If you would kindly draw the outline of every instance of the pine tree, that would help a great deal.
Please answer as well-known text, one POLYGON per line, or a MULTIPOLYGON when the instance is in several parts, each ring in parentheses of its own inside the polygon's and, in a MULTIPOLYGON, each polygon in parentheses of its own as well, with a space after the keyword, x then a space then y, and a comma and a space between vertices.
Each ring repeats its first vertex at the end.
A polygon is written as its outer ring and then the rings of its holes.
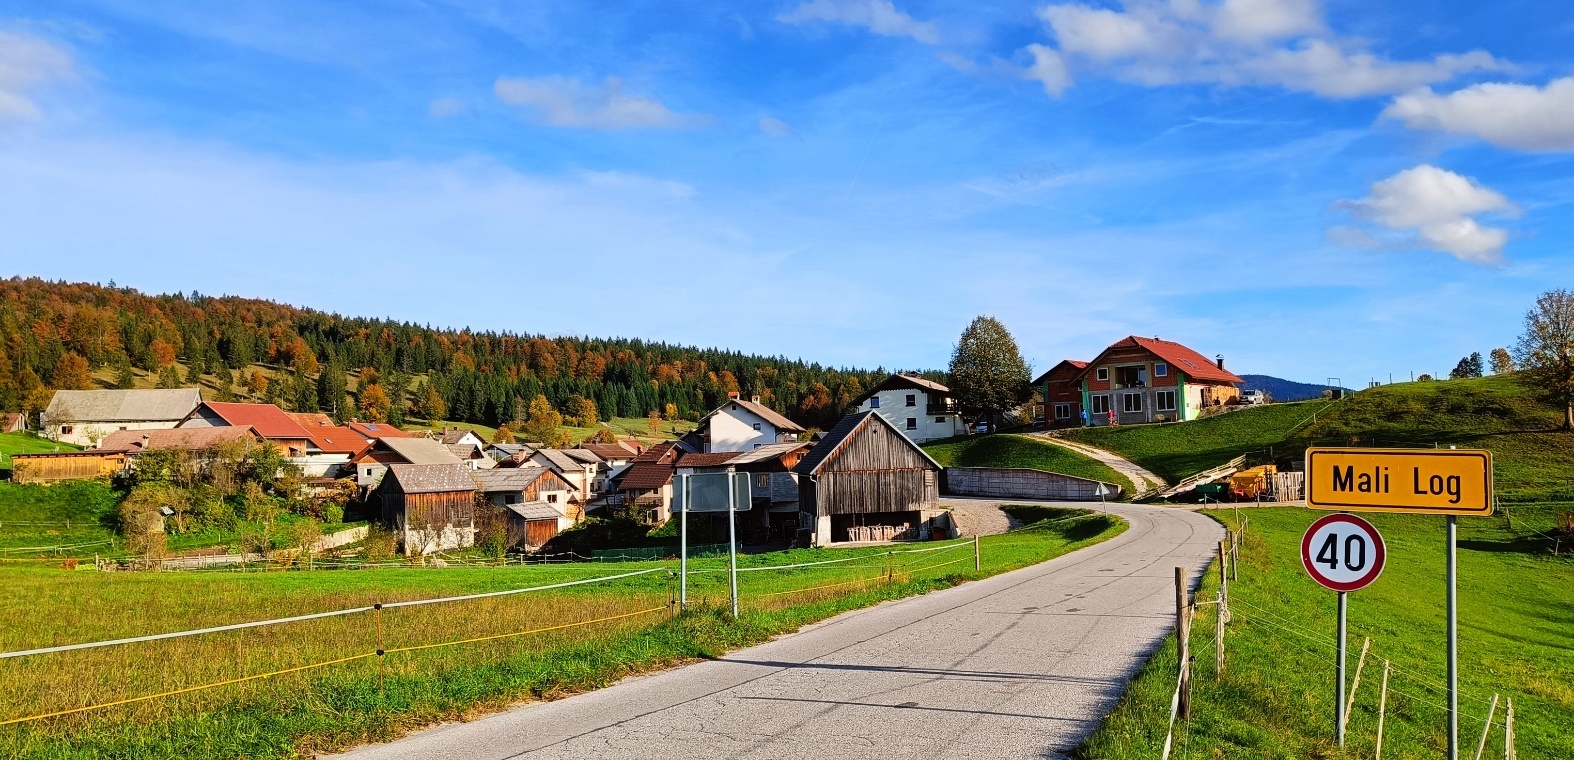
POLYGON ((980 315, 964 330, 954 350, 949 371, 950 386, 964 409, 987 415, 992 432, 998 415, 1031 399, 1030 369, 1021 355, 1015 340, 1002 323, 992 317, 980 315))
POLYGON ((346 403, 347 377, 343 366, 335 361, 330 361, 317 376, 316 381, 317 408, 333 416, 336 421, 341 422, 351 416, 351 407, 346 403))
POLYGON ((116 354, 114 361, 115 376, 114 387, 121 390, 134 388, 135 377, 130 360, 124 353, 116 354))

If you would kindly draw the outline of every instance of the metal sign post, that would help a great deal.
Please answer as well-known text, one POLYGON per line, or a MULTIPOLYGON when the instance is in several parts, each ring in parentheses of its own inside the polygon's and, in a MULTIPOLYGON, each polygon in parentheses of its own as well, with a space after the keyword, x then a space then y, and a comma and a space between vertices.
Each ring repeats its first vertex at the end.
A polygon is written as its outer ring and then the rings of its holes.
POLYGON ((1326 515, 1313 522, 1302 538, 1302 562, 1309 575, 1320 584, 1337 592, 1336 675, 1335 732, 1338 745, 1344 747, 1346 735, 1346 672, 1347 652, 1348 592, 1364 588, 1380 575, 1386 563, 1386 545, 1377 530, 1366 521, 1353 515, 1339 513, 1326 515))
POLYGON ((733 469, 729 468, 728 473, 728 507, 727 514, 728 518, 729 550, 729 575, 731 611, 734 620, 738 617, 737 551, 735 514, 736 510, 735 495, 735 481, 733 469))
POLYGON ((1458 760, 1458 697, 1457 516, 1491 516, 1494 507, 1491 453, 1483 450, 1426 449, 1349 449, 1308 448, 1306 458, 1308 508, 1317 509, 1446 515, 1446 618, 1448 702, 1447 731, 1447 760, 1458 760))
POLYGON ((1101 507, 1101 513, 1107 513, 1107 506, 1105 502, 1105 497, 1108 492, 1108 490, 1104 484, 1100 482, 1097 487, 1096 492, 1100 499, 1101 507))
POLYGON ((684 476, 681 494, 682 498, 681 510, 679 514, 680 526, 680 610, 686 609, 687 599, 687 517, 690 500, 690 478, 684 476))

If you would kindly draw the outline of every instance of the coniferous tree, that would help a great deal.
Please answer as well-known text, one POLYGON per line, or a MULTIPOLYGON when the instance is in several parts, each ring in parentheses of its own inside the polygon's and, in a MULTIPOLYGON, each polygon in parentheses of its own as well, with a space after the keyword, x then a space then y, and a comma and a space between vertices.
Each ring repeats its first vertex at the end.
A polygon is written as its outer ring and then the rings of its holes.
POLYGON ((348 380, 343 366, 336 361, 330 360, 322 369, 316 379, 317 409, 330 415, 339 423, 352 416, 350 407, 346 402, 348 380))
POLYGON ((114 387, 122 390, 134 388, 135 377, 130 360, 124 353, 116 354, 113 364, 115 372, 114 387))

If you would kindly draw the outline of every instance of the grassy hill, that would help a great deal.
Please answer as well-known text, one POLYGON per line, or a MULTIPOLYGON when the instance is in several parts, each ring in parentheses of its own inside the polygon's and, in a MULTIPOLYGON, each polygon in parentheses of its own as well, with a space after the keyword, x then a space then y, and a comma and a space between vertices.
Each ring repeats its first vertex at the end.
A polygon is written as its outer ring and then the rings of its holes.
POLYGON ((1064 432, 1066 438, 1115 452, 1172 483, 1197 472, 1225 463, 1243 454, 1265 457, 1279 455, 1290 432, 1317 415, 1326 414, 1337 402, 1313 401, 1251 407, 1191 422, 1072 429, 1064 432))
MULTIPOLYGON (((1561 417, 1508 377, 1386 386, 1364 391, 1319 413, 1317 421, 1295 430, 1279 427, 1257 436, 1294 452, 1310 444, 1480 447, 1492 451, 1500 509, 1492 518, 1460 518, 1461 743, 1473 751, 1492 694, 1514 698, 1518 745, 1523 757, 1560 757, 1574 744, 1574 649, 1568 646, 1574 606, 1574 531, 1558 530, 1573 510, 1574 434, 1552 430, 1561 417)), ((1367 515, 1384 536, 1390 554, 1384 574, 1371 586, 1351 595, 1351 669, 1363 637, 1372 637, 1375 659, 1369 659, 1350 725, 1350 744, 1340 751, 1332 739, 1334 595, 1309 580, 1299 558, 1299 538, 1318 513, 1302 509, 1252 509, 1239 583, 1231 585, 1234 614, 1225 645, 1229 661, 1224 679, 1213 677, 1212 608, 1200 610, 1192 642, 1197 669, 1191 726, 1182 729, 1188 749, 1207 757, 1352 758, 1373 756, 1379 683, 1384 659, 1394 665, 1386 723, 1385 757, 1436 757, 1444 749, 1444 702, 1443 519, 1423 516, 1367 515)), ((1109 720, 1077 753, 1084 758, 1155 756, 1162 745, 1176 663, 1173 637, 1144 669, 1109 720)), ((1175 456, 1183 439, 1136 435, 1155 459, 1175 456)), ((1269 407, 1230 414, 1238 422, 1277 419, 1269 407)), ((1487 757, 1502 757, 1500 725, 1488 745, 1487 757)), ((1111 431, 1114 445, 1135 448, 1125 439, 1135 429, 1111 431)), ((1215 572, 1198 598, 1212 598, 1215 572)), ((1220 511, 1214 515, 1228 524, 1235 515, 1220 511)))
POLYGON ((14 433, 0 433, 0 469, 9 470, 11 467, 10 454, 64 451, 77 451, 79 447, 69 444, 58 443, 41 438, 29 432, 18 432, 14 433))
POLYGON ((1134 486, 1121 474, 1098 461, 1061 447, 1039 441, 1029 436, 1010 434, 996 434, 927 445, 923 449, 945 467, 981 467, 1034 469, 1111 483, 1121 486, 1127 494, 1134 492, 1134 486))

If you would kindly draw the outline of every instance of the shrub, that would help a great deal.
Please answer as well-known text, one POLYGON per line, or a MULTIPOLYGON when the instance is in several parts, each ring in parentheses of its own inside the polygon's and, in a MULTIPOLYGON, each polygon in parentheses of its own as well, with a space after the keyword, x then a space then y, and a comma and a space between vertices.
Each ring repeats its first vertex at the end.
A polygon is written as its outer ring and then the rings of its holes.
POLYGON ((398 547, 398 535, 392 531, 379 526, 371 526, 368 535, 363 543, 365 550, 365 558, 369 561, 379 561, 386 560, 394 556, 398 547))

